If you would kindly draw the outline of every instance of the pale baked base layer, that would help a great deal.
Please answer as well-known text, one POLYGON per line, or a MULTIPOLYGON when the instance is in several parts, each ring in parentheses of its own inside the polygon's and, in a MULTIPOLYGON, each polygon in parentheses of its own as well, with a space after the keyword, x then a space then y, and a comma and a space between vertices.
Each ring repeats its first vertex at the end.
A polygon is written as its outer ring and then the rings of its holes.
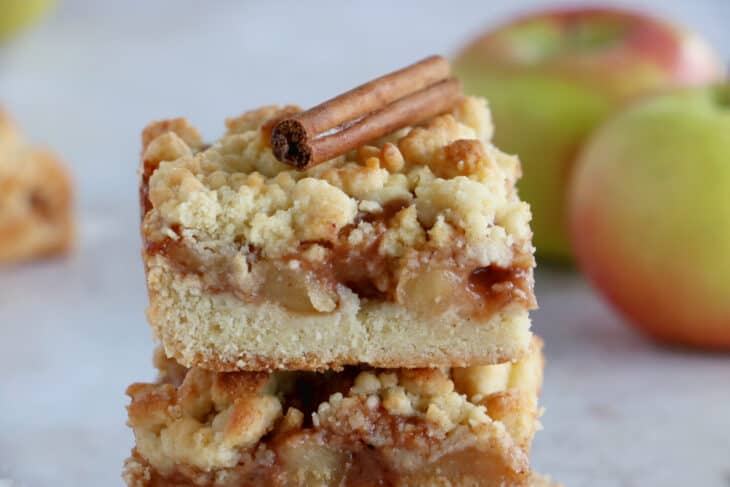
POLYGON ((147 258, 147 274, 150 303, 147 314, 150 323, 168 355, 187 367, 200 367, 216 371, 293 369, 300 370, 336 369, 346 365, 364 364, 382 368, 442 366, 447 367, 498 363, 518 359, 525 353, 531 338, 529 312, 519 304, 510 305, 483 322, 472 321, 456 315, 421 316, 393 303, 361 300, 348 289, 341 293, 339 307, 331 313, 297 313, 271 302, 247 303, 228 293, 209 293, 198 276, 178 273, 160 255, 147 258))
POLYGON ((338 373, 277 372, 273 373, 213 373, 198 369, 183 369, 169 361, 160 360, 161 383, 130 385, 129 424, 135 432, 136 446, 125 465, 124 478, 129 486, 207 486, 214 487, 261 486, 453 486, 522 487, 534 485, 529 463, 529 449, 541 413, 537 403, 544 365, 537 338, 523 362, 455 369, 393 370, 350 368, 338 373))

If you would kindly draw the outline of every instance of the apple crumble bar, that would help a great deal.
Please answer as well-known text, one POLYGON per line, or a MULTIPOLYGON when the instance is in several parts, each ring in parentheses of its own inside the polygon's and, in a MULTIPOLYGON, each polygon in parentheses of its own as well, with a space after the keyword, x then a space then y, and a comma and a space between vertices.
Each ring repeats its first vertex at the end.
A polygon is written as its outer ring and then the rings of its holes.
POLYGON ((124 477, 129 486, 328 486, 382 485, 405 486, 530 486, 529 449, 541 412, 537 405, 543 366, 540 340, 533 338, 528 354, 520 362, 455 369, 374 369, 348 366, 342 372, 239 372, 217 373, 198 368, 185 369, 159 352, 156 361, 161 372, 159 382, 134 384, 126 390, 131 399, 128 424, 134 431, 136 446, 126 463, 124 477))
POLYGON ((20 261, 65 252, 71 247, 73 241, 72 188, 69 176, 56 157, 46 150, 26 143, 13 123, 0 108, 0 264, 20 261))
POLYGON ((298 111, 294 108, 266 107, 227 121, 227 134, 210 146, 203 144, 198 131, 182 118, 151 123, 144 131, 141 191, 143 248, 150 302, 147 317, 167 354, 183 364, 217 371, 295 369, 318 370, 361 364, 377 367, 447 367, 497 363, 520 358, 531 338, 528 310, 535 307, 529 206, 520 200, 514 186, 521 173, 518 158, 502 153, 490 143, 492 125, 485 100, 462 96, 451 112, 432 118, 421 126, 403 129, 346 154, 306 170, 298 170, 275 159, 269 142, 272 120, 298 111))

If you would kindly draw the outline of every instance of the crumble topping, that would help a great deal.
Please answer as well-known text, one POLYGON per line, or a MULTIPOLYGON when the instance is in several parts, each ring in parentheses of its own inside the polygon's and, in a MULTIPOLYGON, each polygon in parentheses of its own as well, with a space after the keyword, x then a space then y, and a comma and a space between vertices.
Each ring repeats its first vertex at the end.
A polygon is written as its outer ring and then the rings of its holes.
MULTIPOLYGON (((431 229, 438 214, 469 241, 478 241, 490 225, 503 226, 509 215, 497 209, 525 205, 515 198, 511 186, 520 174, 517 158, 500 152, 490 144, 491 126, 484 100, 464 97, 453 113, 436 117, 424 127, 403 130, 390 137, 396 141, 362 147, 354 152, 303 172, 297 171, 273 158, 261 126, 282 111, 271 106, 227 121, 229 132, 209 149, 198 151, 202 146, 198 132, 183 119, 154 123, 144 131, 144 160, 155 169, 149 179, 149 197, 154 211, 160 215, 168 226, 181 225, 197 230, 200 241, 232 240, 239 236, 260 245, 264 254, 274 257, 295 250, 298 242, 310 240, 332 241, 343 226, 355 223, 358 212, 376 213, 388 202, 398 200, 416 203, 418 219, 424 229, 431 229), (273 241, 264 242, 254 237, 268 232, 262 228, 278 228, 273 241), (444 197, 455 190, 461 201, 454 209, 444 197)), ((529 240, 527 221, 514 222, 511 234, 514 240, 529 240)))
POLYGON ((537 426, 537 394, 541 381, 540 342, 534 339, 529 357, 520 363, 452 369, 367 369, 349 368, 339 373, 290 372, 258 373, 249 372, 215 373, 196 368, 184 369, 158 353, 155 362, 161 371, 158 384, 132 384, 126 393, 133 399, 128 408, 129 422, 135 433, 137 451, 160 472, 172 472, 181 463, 204 471, 233 467, 265 443, 276 451, 276 444, 292 434, 322 432, 345 443, 365 444, 377 448, 402 448, 407 450, 427 438, 445 440, 455 434, 483 435, 495 428, 510 434, 516 444, 526 448, 537 426), (519 402, 519 408, 505 400, 508 396, 519 402))

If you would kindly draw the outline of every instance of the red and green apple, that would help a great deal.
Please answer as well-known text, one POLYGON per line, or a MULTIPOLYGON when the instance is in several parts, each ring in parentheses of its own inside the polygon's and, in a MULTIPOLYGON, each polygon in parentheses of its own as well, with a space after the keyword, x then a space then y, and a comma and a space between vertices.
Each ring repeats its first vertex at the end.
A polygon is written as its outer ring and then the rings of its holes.
POLYGON ((613 118, 594 135, 576 162, 575 173, 569 192, 569 218, 573 246, 578 263, 588 277, 623 314, 648 334, 665 341, 711 349, 730 350, 730 81, 712 87, 685 89, 641 102, 613 118))
POLYGON ((520 194, 532 205, 534 238, 538 256, 551 260, 569 260, 571 256, 565 220, 565 189, 570 178, 575 157, 592 131, 620 107, 639 96, 679 86, 699 84, 718 79, 721 74, 720 64, 711 51, 697 36, 655 18, 623 10, 596 8, 576 8, 539 12, 500 26, 476 40, 456 58, 454 68, 463 81, 467 92, 488 98, 495 122, 495 142, 501 149, 520 155, 525 175, 520 183, 520 194))

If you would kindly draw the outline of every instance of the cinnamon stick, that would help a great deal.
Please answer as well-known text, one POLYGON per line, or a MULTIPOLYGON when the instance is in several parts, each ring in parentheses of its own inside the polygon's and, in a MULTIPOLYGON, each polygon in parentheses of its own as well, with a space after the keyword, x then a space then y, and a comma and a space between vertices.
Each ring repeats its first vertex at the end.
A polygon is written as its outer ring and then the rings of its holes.
POLYGON ((448 77, 450 70, 448 63, 442 56, 432 56, 413 65, 376 79, 325 102, 311 109, 278 122, 271 132, 271 144, 275 157, 300 169, 306 169, 351 150, 369 141, 381 137, 402 127, 420 122, 448 110, 460 96, 461 90, 458 80, 448 77), (325 133, 336 128, 340 129, 331 135, 325 133))
POLYGON ((451 78, 396 101, 381 110, 377 111, 336 133, 318 138, 310 142, 311 154, 309 164, 305 168, 330 159, 356 148, 368 142, 386 135, 405 126, 416 124, 450 109, 461 95, 461 84, 457 79, 451 78))

